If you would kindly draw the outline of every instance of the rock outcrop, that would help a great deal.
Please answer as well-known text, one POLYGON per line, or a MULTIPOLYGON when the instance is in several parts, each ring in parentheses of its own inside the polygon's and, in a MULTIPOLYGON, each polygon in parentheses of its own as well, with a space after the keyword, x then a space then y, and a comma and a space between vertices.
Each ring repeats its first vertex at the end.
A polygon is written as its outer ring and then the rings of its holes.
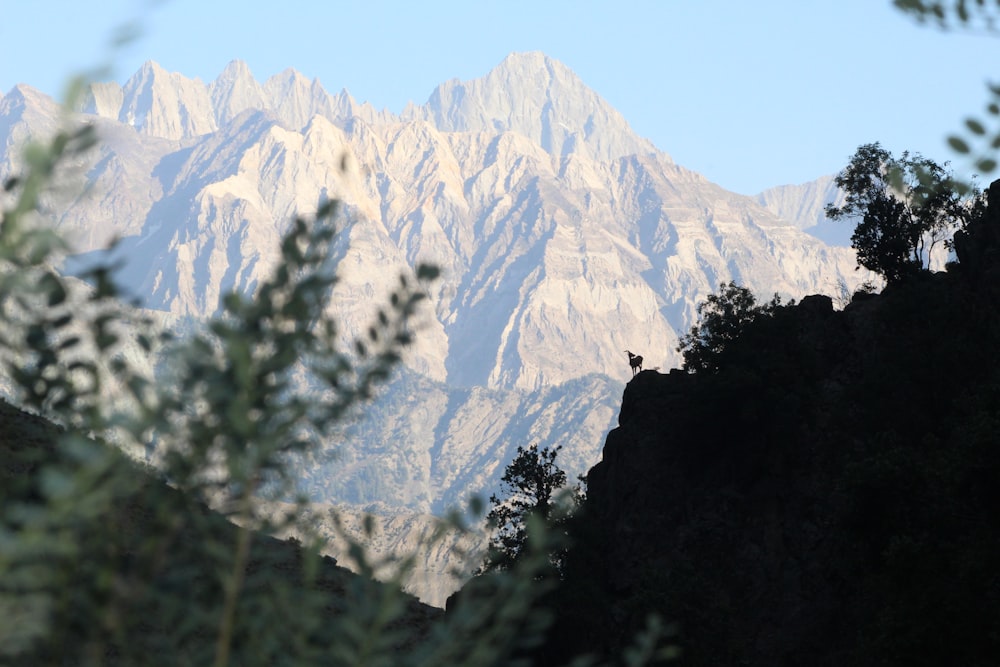
MULTIPOLYGON (((923 275, 834 312, 830 298, 818 295, 759 319, 733 345, 726 364, 715 374, 641 372, 625 389, 617 428, 609 432, 601 462, 590 471, 586 510, 598 536, 582 543, 568 587, 588 586, 596 606, 579 609, 579 596, 566 612, 578 626, 560 631, 595 637, 597 650, 616 651, 649 611, 677 624, 686 665, 840 665, 987 664, 1000 649, 993 620, 1000 612, 1000 586, 989 564, 1000 557, 1000 533, 996 526, 1000 456, 995 435, 1000 369, 1000 293, 989 278, 1000 266, 996 211, 973 223, 957 240, 961 262, 945 273, 923 275)), ((991 205, 996 206, 999 182, 991 188, 991 205)))

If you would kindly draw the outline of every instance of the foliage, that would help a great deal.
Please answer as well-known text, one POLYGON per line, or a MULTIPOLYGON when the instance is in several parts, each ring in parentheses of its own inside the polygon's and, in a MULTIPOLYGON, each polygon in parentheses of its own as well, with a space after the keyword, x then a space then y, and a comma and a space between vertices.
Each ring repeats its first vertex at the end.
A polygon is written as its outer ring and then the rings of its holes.
MULTIPOLYGON (((894 0, 895 6, 923 23, 931 22, 943 29, 960 29, 996 35, 1000 21, 1000 7, 981 0, 951 0, 947 2, 919 0, 894 0)), ((984 115, 967 117, 961 132, 948 137, 948 142, 952 149, 961 155, 969 157, 978 172, 985 175, 993 173, 998 167, 997 152, 1000 147, 1000 85, 990 82, 987 86, 988 97, 984 115)), ((960 191, 964 191, 966 186, 959 184, 960 191)))
MULTIPOLYGON (((484 579, 464 600, 463 613, 440 618, 399 591, 413 559, 404 557, 395 582, 377 584, 363 542, 349 541, 348 550, 362 576, 351 575, 320 555, 288 467, 289 456, 314 452, 318 442, 356 412, 390 373, 411 337, 409 323, 437 269, 420 266, 416 282, 402 277, 362 339, 347 347, 340 339, 331 294, 337 279, 330 249, 343 222, 335 202, 322 203, 315 218, 295 218, 283 239, 278 270, 250 296, 225 295, 223 313, 183 340, 174 340, 138 311, 122 303, 112 266, 98 266, 89 273, 89 286, 63 276, 54 268, 67 247, 40 214, 48 191, 60 185, 61 165, 79 158, 96 140, 92 130, 85 126, 62 130, 50 144, 27 149, 25 174, 4 184, 7 200, 0 229, 0 359, 21 404, 58 425, 0 406, 0 661, 22 664, 147 665, 203 664, 226 665, 505 665, 541 642, 552 615, 536 603, 547 589, 538 582, 551 567, 551 543, 541 522, 529 518, 520 556, 506 571, 484 579), (153 353, 166 360, 167 376, 153 381, 144 358, 153 353), (268 536, 295 527, 303 542, 282 542, 268 536), (149 452, 155 468, 132 461, 121 452, 149 452), (272 501, 291 499, 287 512, 274 514, 272 501)), ((656 627, 637 639, 637 665, 657 644, 656 627)))
POLYGON ((938 164, 917 154, 911 155, 906 151, 897 159, 877 142, 860 146, 845 169, 836 175, 835 184, 846 194, 843 206, 827 205, 826 214, 831 219, 859 220, 852 237, 852 247, 856 250, 859 265, 879 274, 889 283, 895 283, 929 265, 930 255, 936 245, 947 240, 971 215, 970 200, 959 193, 951 174, 938 164))
POLYGON ((911 15, 921 22, 931 21, 943 28, 984 28, 991 31, 996 30, 998 14, 996 7, 992 7, 982 0, 953 0, 948 2, 917 0, 894 0, 895 6, 902 11, 911 15))
MULTIPOLYGON (((557 494, 567 486, 567 475, 554 463, 561 447, 538 449, 537 444, 526 448, 518 446, 516 456, 506 468, 501 480, 502 496, 492 495, 490 501, 492 507, 487 516, 493 531, 483 565, 476 573, 509 570, 527 552, 529 517, 541 521, 543 525, 556 526, 565 521, 568 508, 559 506, 557 494)), ((550 555, 553 565, 559 570, 564 554, 560 548, 550 555)), ((568 490, 572 495, 571 502, 578 505, 581 491, 577 486, 568 490)))
MULTIPOLYGON (((0 352, 21 403, 63 426, 56 451, 38 470, 38 484, 5 504, 0 572, 6 585, 4 606, 24 613, 24 622, 6 646, 44 662, 82 653, 84 663, 178 662, 246 664, 251 655, 262 661, 296 662, 278 628, 303 655, 335 650, 310 627, 322 618, 321 599, 311 585, 264 604, 268 583, 250 575, 256 529, 272 532, 286 528, 296 520, 294 511, 279 518, 257 516, 261 500, 289 498, 294 486, 286 468, 289 455, 309 449, 386 378, 408 340, 407 323, 425 293, 404 278, 351 357, 338 349, 337 330, 329 300, 336 278, 329 260, 337 222, 336 203, 323 204, 315 220, 296 219, 282 242, 279 270, 250 299, 234 293, 224 299, 224 313, 188 340, 174 343, 121 303, 111 266, 99 266, 89 274, 93 287, 85 288, 52 268, 66 245, 38 219, 39 202, 60 163, 85 151, 94 141, 87 126, 58 133, 51 146, 28 149, 26 175, 5 188, 17 198, 4 214, 0 237, 0 352), (153 485, 108 445, 112 441, 129 451, 151 449, 164 477, 182 496, 153 485), (162 352, 170 361, 170 382, 153 382, 131 356, 135 349, 162 352), (283 599, 314 619, 275 626, 283 599), (217 520, 196 508, 211 504, 241 527, 235 530, 220 530, 217 520), (292 376, 306 374, 325 389, 309 396, 296 389, 292 376), (134 526, 148 541, 118 530, 121 524, 134 526), (151 656, 147 651, 161 643, 172 651, 151 656)), ((422 282, 437 275, 432 266, 417 270, 422 282)), ((368 629, 356 638, 368 641, 368 629)))
POLYGON ((758 305, 752 291, 731 281, 720 284, 718 293, 709 295, 697 308, 699 320, 686 335, 681 338, 678 350, 683 354, 685 371, 694 372, 713 372, 719 370, 723 357, 732 344, 739 339, 746 327, 760 316, 770 316, 781 303, 780 295, 775 294, 771 301, 758 305))

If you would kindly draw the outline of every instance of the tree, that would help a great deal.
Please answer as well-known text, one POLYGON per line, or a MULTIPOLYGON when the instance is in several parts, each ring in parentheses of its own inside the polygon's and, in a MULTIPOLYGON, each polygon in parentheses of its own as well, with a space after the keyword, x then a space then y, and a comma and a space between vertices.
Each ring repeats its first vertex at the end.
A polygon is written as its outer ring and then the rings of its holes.
POLYGON ((967 199, 960 194, 950 173, 932 160, 905 152, 897 159, 877 142, 860 146, 845 169, 836 175, 835 184, 847 195, 843 206, 827 205, 826 214, 832 220, 859 220, 851 239, 856 251, 859 265, 883 276, 888 283, 895 283, 929 266, 931 252, 938 243, 944 242, 968 219, 970 212, 967 199))
MULTIPOLYGON (((0 403, 0 608, 0 662, 7 664, 152 665, 452 665, 508 664, 515 650, 540 643, 552 618, 535 608, 546 589, 538 583, 551 569, 551 543, 534 537, 509 570, 485 579, 463 601, 463 613, 438 618, 432 633, 426 609, 409 616, 412 605, 400 590, 405 564, 388 587, 376 582, 362 542, 349 539, 348 553, 362 576, 345 579, 330 561, 320 559, 320 540, 304 539, 304 549, 269 537, 292 527, 311 536, 309 513, 297 501, 268 512, 267 500, 299 500, 288 457, 313 452, 319 441, 369 400, 376 384, 385 380, 410 340, 408 324, 436 272, 431 266, 417 269, 417 281, 402 279, 351 354, 340 339, 330 292, 337 278, 330 249, 339 228, 336 203, 323 204, 315 218, 295 218, 282 242, 279 268, 250 295, 231 293, 224 300, 224 312, 187 337, 174 339, 122 302, 111 266, 94 268, 87 288, 54 269, 67 245, 39 214, 41 204, 60 183, 61 166, 87 152, 96 137, 86 126, 59 132, 49 145, 31 146, 24 174, 7 180, 0 236, 0 364, 23 405, 59 424, 58 429, 0 403), (152 353, 171 370, 167 377, 147 377, 139 352, 152 353), (121 454, 151 446, 156 465, 143 467, 121 454)), ((535 460, 551 481, 536 477, 537 504, 550 509, 553 490, 566 481, 552 466, 554 453, 535 460)), ((655 645, 658 629, 638 636, 639 646, 655 645)))
MULTIPOLYGON (((330 296, 337 279, 331 247, 343 222, 336 201, 323 204, 314 218, 296 217, 282 241, 280 267, 249 296, 232 292, 224 298, 224 311, 187 338, 173 339, 124 303, 111 266, 93 268, 87 288, 54 269, 68 245, 41 219, 39 202, 50 196, 67 161, 83 157, 95 141, 93 129, 85 125, 61 130, 49 146, 36 145, 26 152, 26 173, 4 185, 14 202, 3 210, 0 239, 0 367, 9 376, 19 403, 63 428, 35 450, 36 480, 10 496, 0 493, 0 616, 15 619, 0 636, 0 657, 27 664, 119 664, 295 664, 358 655, 370 639, 392 648, 392 639, 378 633, 378 606, 357 607, 338 621, 354 625, 370 638, 355 644, 324 639, 310 626, 321 618, 324 594, 303 564, 304 584, 287 590, 281 578, 259 573, 261 548, 267 550, 267 535, 293 527, 311 534, 300 507, 274 514, 265 503, 298 498, 290 457, 308 453, 371 397, 376 384, 385 380, 410 340, 408 323, 426 296, 423 282, 436 276, 434 267, 419 267, 416 281, 402 279, 351 355, 340 335, 330 296), (137 358, 144 351, 171 368, 167 377, 151 378, 137 358), (155 452, 154 465, 143 471, 118 450, 155 452), (277 623, 285 603, 300 611, 277 623)), ((399 595, 393 613, 397 618, 405 608, 399 595)), ((11 443, 2 444, 5 465, 11 443)), ((319 545, 309 545, 314 559, 319 545)))
POLYGON ((711 294, 697 308, 699 320, 686 335, 682 337, 678 349, 684 357, 684 369, 690 372, 713 372, 719 369, 722 357, 731 344, 741 336, 746 326, 759 317, 770 315, 781 303, 781 298, 777 294, 766 304, 758 305, 751 290, 732 281, 727 284, 721 282, 718 294, 711 294))
MULTIPOLYGON (((554 463, 561 447, 538 449, 537 444, 526 448, 518 446, 516 456, 506 468, 501 480, 503 492, 501 496, 494 494, 489 498, 492 508, 486 517, 494 529, 483 565, 477 570, 477 574, 510 569, 526 553, 529 536, 529 525, 533 519, 551 527, 561 522, 567 515, 558 502, 557 493, 567 486, 567 474, 554 463)), ((558 568, 561 558, 561 551, 557 549, 552 556, 553 565, 558 568)), ((571 489, 576 503, 580 501, 580 490, 578 486, 571 489)))
MULTIPOLYGON (((998 26, 1000 22, 1000 6, 980 0, 949 0, 944 2, 936 0, 893 0, 897 8, 915 18, 920 24, 933 23, 945 31, 965 30, 973 33, 999 35, 998 26)), ((955 152, 968 158, 975 170, 984 175, 995 172, 998 167, 997 150, 1000 146, 1000 84, 987 82, 988 98, 983 115, 966 117, 961 132, 948 136, 948 143, 955 152)), ((958 183, 958 191, 965 192, 974 190, 968 183, 958 183)))

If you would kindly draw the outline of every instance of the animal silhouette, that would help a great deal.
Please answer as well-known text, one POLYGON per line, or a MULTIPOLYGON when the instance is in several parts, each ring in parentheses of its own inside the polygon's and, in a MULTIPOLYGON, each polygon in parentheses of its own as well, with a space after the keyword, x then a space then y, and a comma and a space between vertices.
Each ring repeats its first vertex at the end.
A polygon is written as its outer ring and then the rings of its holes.
POLYGON ((642 370, 642 365, 643 357, 638 355, 633 354, 630 350, 625 350, 629 358, 629 362, 633 373, 633 377, 642 370))

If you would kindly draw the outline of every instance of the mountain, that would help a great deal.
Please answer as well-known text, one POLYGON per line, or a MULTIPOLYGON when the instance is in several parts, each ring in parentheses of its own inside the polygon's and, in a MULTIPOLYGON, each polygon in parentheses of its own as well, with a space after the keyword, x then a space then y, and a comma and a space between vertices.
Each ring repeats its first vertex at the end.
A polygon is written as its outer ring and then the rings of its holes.
MULTIPOLYGON (((792 297, 858 282, 851 252, 819 243, 787 220, 749 198, 731 194, 680 166, 633 133, 623 119, 564 66, 538 53, 511 55, 483 80, 442 84, 426 104, 385 122, 373 113, 344 120, 338 114, 356 108, 348 98, 335 105, 319 85, 289 70, 257 86, 245 66, 234 62, 210 87, 148 64, 128 81, 118 118, 136 128, 143 143, 150 134, 174 143, 172 152, 162 141, 149 141, 154 168, 114 174, 115 189, 144 193, 135 204, 88 200, 74 203, 63 217, 109 221, 105 229, 127 239, 130 282, 143 285, 149 307, 202 317, 218 310, 217 294, 233 285, 245 289, 274 266, 265 249, 295 211, 309 211, 322 196, 342 196, 365 226, 365 237, 397 271, 407 272, 419 258, 435 261, 446 270, 435 297, 436 318, 445 339, 417 358, 443 358, 449 384, 532 389, 595 372, 621 376, 625 349, 637 348, 652 366, 675 366, 677 337, 694 323, 696 304, 720 282, 734 278, 765 294, 777 291, 792 297)), ((357 277, 373 294, 387 271, 381 270, 357 277)))
POLYGON ((511 54, 484 78, 466 82, 452 80, 437 87, 424 107, 411 107, 404 111, 403 120, 424 119, 441 131, 482 133, 513 132, 525 137, 556 158, 580 153, 602 162, 609 162, 624 156, 660 153, 650 142, 635 135, 621 114, 588 87, 565 65, 539 52, 511 54))
POLYGON ((21 84, 13 88, 0 98, 0 148, 4 163, 2 173, 5 179, 9 176, 20 172, 24 165, 21 149, 35 137, 45 137, 53 135, 58 129, 61 110, 57 103, 39 91, 27 85, 21 84))
POLYGON ((263 87, 254 78, 247 64, 242 61, 236 60, 229 63, 220 75, 208 86, 216 121, 220 127, 226 125, 242 112, 248 110, 263 110, 269 107, 268 95, 263 87))
MULTIPOLYGON (((677 340, 697 320, 697 305, 723 281, 736 280, 764 296, 777 292, 792 298, 860 283, 852 250, 828 245, 802 230, 815 225, 806 211, 728 192, 675 162, 631 129, 623 117, 562 64, 540 53, 512 54, 480 80, 444 82, 423 106, 412 105, 398 115, 357 104, 345 90, 335 95, 290 69, 258 84, 245 64, 235 60, 209 85, 148 62, 124 84, 95 84, 81 119, 94 125, 102 140, 91 161, 79 166, 84 195, 58 198, 48 210, 79 250, 66 267, 92 264, 114 237, 123 280, 149 308, 196 320, 217 313, 225 290, 250 291, 276 267, 278 240, 295 214, 307 215, 326 197, 344 200, 335 304, 346 341, 364 334, 375 310, 400 275, 412 280, 417 263, 430 260, 443 268, 402 371, 368 415, 328 449, 342 452, 339 463, 301 462, 301 477, 317 501, 422 513, 439 512, 477 492, 489 496, 518 444, 565 445, 559 458, 573 476, 595 463, 604 433, 612 427, 619 393, 630 372, 625 349, 644 356, 646 369, 678 365, 677 340)), ((28 137, 46 137, 57 125, 59 109, 48 97, 20 85, 0 99, 0 177, 16 173, 21 165, 18 149, 28 137)))
POLYGON ((828 220, 825 215, 825 207, 829 204, 842 205, 844 196, 835 184, 833 175, 827 175, 807 183, 796 185, 786 185, 770 188, 757 195, 757 201, 780 217, 801 226, 802 230, 834 246, 850 247, 851 243, 850 238, 853 231, 852 227, 847 223, 828 220))
POLYGON ((176 140, 210 134, 217 129, 207 86, 198 79, 193 80, 176 73, 168 73, 155 62, 148 62, 126 82, 122 92, 123 100, 117 116, 119 121, 133 127, 142 134, 176 140))

